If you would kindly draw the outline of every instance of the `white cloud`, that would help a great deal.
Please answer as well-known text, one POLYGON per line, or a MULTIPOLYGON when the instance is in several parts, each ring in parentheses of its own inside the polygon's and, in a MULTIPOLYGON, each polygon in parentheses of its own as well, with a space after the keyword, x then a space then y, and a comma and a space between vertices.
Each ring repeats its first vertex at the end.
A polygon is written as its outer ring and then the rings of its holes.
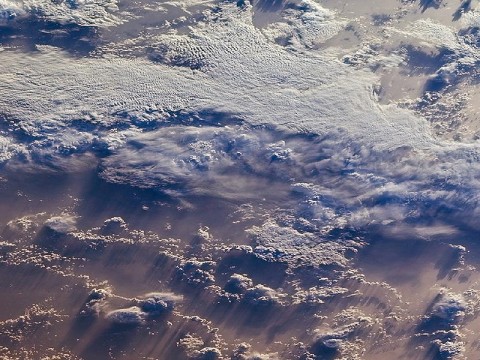
POLYGON ((461 320, 464 316, 467 305, 465 301, 461 295, 452 293, 447 291, 443 291, 438 297, 434 304, 432 308, 431 316, 437 317, 447 321, 451 323, 461 320))
POLYGON ((248 230, 256 245, 254 252, 257 256, 268 261, 276 261, 285 262, 292 268, 307 266, 319 267, 327 265, 342 267, 346 265, 348 261, 345 254, 349 249, 354 250, 356 246, 360 246, 360 243, 339 240, 331 241, 317 233, 301 232, 289 226, 282 226, 273 220, 269 220, 259 227, 255 226, 248 230))
POLYGON ((177 303, 182 301, 182 297, 174 294, 168 293, 148 293, 142 298, 137 301, 137 304, 141 310, 149 316, 154 317, 172 311, 175 307, 177 303))
POLYGON ((320 4, 311 0, 301 0, 298 4, 292 5, 283 12, 282 21, 273 23, 261 30, 266 36, 281 43, 285 42, 291 46, 312 48, 337 35, 339 31, 343 29, 348 22, 344 19, 339 18, 332 10, 323 8, 320 4))
POLYGON ((44 225, 48 228, 56 232, 61 233, 66 233, 71 232, 76 230, 76 217, 74 216, 69 215, 65 214, 66 215, 56 216, 52 217, 47 220, 44 225))
POLYGON ((13 21, 18 18, 29 16, 41 20, 46 20, 66 24, 72 23, 83 26, 111 26, 119 24, 121 20, 113 14, 118 9, 117 4, 117 0, 77 0, 61 1, 39 0, 2 0, 0 3, 0 18, 4 21, 13 21))
POLYGON ((138 325, 142 324, 145 320, 145 313, 141 311, 141 309, 135 306, 129 308, 123 309, 114 310, 106 314, 106 319, 116 324, 129 325, 138 325))
POLYGON ((253 281, 245 275, 237 274, 236 273, 231 275, 224 288, 227 292, 234 294, 241 294, 245 293, 247 289, 252 287, 253 285, 253 281))
MULTIPOLYGON (((196 50, 201 48, 203 61, 208 65, 205 72, 193 73, 188 69, 156 64, 140 60, 132 61, 115 58, 105 59, 71 59, 61 52, 48 49, 29 57, 13 52, 0 55, 2 72, 0 79, 3 84, 0 105, 13 118, 20 120, 19 126, 28 136, 52 137, 54 142, 67 143, 69 138, 85 139, 86 133, 68 126, 68 119, 80 119, 86 124, 114 124, 114 115, 120 112, 143 113, 149 106, 160 111, 184 109, 195 111, 211 109, 240 117, 254 124, 276 124, 296 130, 306 130, 323 134, 341 127, 349 135, 382 149, 391 149, 399 146, 430 147, 433 141, 426 121, 394 106, 382 106, 377 103, 371 87, 377 80, 370 72, 353 70, 328 53, 308 53, 291 51, 271 43, 251 24, 251 13, 247 10, 239 10, 233 5, 224 5, 219 20, 210 19, 202 26, 193 27, 193 36, 188 40, 196 50), (99 114, 95 122, 86 117, 87 112, 99 114), (45 67, 44 63, 56 63, 51 67, 45 67), (20 101, 26 105, 19 106, 20 101)), ((188 49, 176 41, 164 44, 171 54, 184 54, 188 49)), ((108 138, 110 130, 97 135, 108 138)), ((172 39, 177 39, 178 35, 171 35, 172 39)))
POLYGON ((137 299, 137 298, 131 300, 132 307, 118 309, 108 312, 105 316, 106 319, 116 324, 135 325, 140 325, 149 320, 157 318, 162 315, 169 313, 173 310, 178 303, 182 301, 183 297, 170 293, 160 293, 155 292, 146 294, 137 299))
POLYGON ((284 294, 280 293, 273 289, 261 284, 259 284, 247 290, 244 296, 244 301, 251 305, 260 306, 279 304, 281 304, 283 295, 284 294))

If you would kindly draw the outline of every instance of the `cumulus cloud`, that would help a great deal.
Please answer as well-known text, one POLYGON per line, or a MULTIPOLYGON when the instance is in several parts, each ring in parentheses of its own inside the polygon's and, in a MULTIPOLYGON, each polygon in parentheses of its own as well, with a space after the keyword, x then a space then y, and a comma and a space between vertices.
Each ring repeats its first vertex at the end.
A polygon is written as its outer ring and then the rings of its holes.
POLYGON ((269 220, 260 227, 256 226, 248 230, 257 245, 254 249, 254 253, 259 257, 269 261, 279 261, 288 263, 292 268, 306 266, 320 267, 325 265, 344 266, 348 261, 345 254, 349 249, 354 251, 354 249, 362 244, 351 241, 342 241, 338 239, 334 241, 330 241, 317 233, 302 232, 289 226, 281 226, 276 221, 269 220))
POLYGON ((443 288, 433 300, 417 330, 418 330, 417 336, 422 337, 430 342, 440 359, 453 359, 463 356, 465 351, 465 335, 462 329, 466 322, 478 313, 479 298, 476 290, 468 290, 463 293, 456 293, 449 289, 443 288))
MULTIPOLYGON (((111 182, 126 183, 141 187, 176 188, 180 187, 189 192, 206 193, 228 197, 250 197, 256 190, 255 178, 259 176, 265 177, 271 174, 281 175, 293 162, 292 150, 283 142, 276 142, 277 133, 253 128, 245 124, 221 127, 209 126, 171 126, 135 136, 129 139, 126 145, 114 151, 112 155, 104 158, 102 176, 111 182)), ((284 173, 284 178, 289 175, 284 173)))
POLYGON ((124 220, 120 217, 112 217, 112 218, 105 220, 100 230, 102 234, 113 235, 111 234, 116 235, 124 233, 128 231, 128 226, 124 220))
POLYGON ((449 323, 453 323, 459 321, 464 316, 466 308, 466 303, 462 296, 462 295, 452 293, 445 291, 439 295, 437 300, 434 302, 431 313, 431 316, 444 320, 449 323))
POLYGON ((76 217, 71 215, 65 214, 66 215, 52 217, 47 220, 44 225, 49 229, 62 234, 68 233, 76 230, 76 217))
POLYGON ((281 304, 283 295, 284 294, 280 293, 273 289, 261 284, 255 286, 246 290, 244 297, 244 301, 250 305, 259 306, 266 306, 278 304, 281 304))
POLYGON ((106 319, 115 324, 132 325, 140 325, 149 320, 155 319, 162 315, 169 313, 175 308, 176 304, 182 300, 182 297, 171 293, 149 293, 138 299, 133 299, 132 302, 133 306, 126 308, 118 309, 111 311, 106 314, 106 319))
POLYGON ((262 30, 265 35, 282 44, 286 44, 293 47, 304 47, 311 48, 338 34, 339 31, 346 26, 347 20, 337 17, 332 10, 326 9, 316 2, 309 0, 303 0, 296 3, 292 3, 283 12, 282 21, 271 24, 262 30))
POLYGON ((217 348, 212 346, 205 346, 205 341, 201 338, 193 334, 188 333, 178 341, 178 346, 182 348, 190 359, 201 360, 212 360, 221 359, 222 355, 221 351, 217 348))
POLYGON ((149 293, 142 298, 137 301, 139 308, 145 313, 152 317, 158 316, 171 311, 175 308, 176 304, 182 300, 182 297, 177 295, 166 293, 149 293))
POLYGON ((106 305, 106 300, 112 295, 109 290, 101 289, 93 289, 89 294, 84 306, 80 312, 80 316, 98 316, 103 309, 106 305))
POLYGON ((325 285, 327 286, 322 286, 312 287, 306 290, 301 290, 296 292, 293 296, 293 303, 296 304, 311 304, 311 305, 324 303, 327 299, 347 293, 349 289, 330 284, 325 285))
POLYGON ((138 325, 142 324, 145 320, 145 313, 141 311, 141 309, 135 306, 129 308, 121 309, 111 311, 106 314, 106 319, 113 323, 117 324, 126 325, 138 325))
POLYGON ((216 348, 212 347, 206 347, 199 350, 195 357, 195 359, 202 360, 213 360, 220 359, 222 354, 220 350, 216 348))
POLYGON ((74 0, 60 1, 38 0, 21 0, 19 1, 5 0, 0 1, 0 17, 4 22, 26 17, 30 17, 37 20, 43 20, 55 22, 62 24, 75 24, 83 26, 111 26, 120 23, 120 19, 113 14, 118 9, 117 4, 117 0, 74 0))
POLYGON ((253 285, 253 281, 251 279, 244 275, 238 274, 232 274, 229 279, 225 285, 224 290, 232 294, 242 294, 246 292, 249 287, 250 289, 253 285))
POLYGON ((442 342, 439 340, 437 340, 433 343, 438 346, 438 353, 441 359, 450 360, 450 359, 454 359, 458 356, 461 356, 465 350, 465 344, 462 342, 454 341, 450 341, 442 342))
POLYGON ((362 334, 371 330, 374 323, 373 319, 362 314, 359 310, 352 308, 343 311, 336 315, 336 327, 332 329, 319 329, 315 331, 316 337, 316 341, 312 348, 312 352, 320 355, 326 353, 343 355, 342 351, 349 352, 352 357, 352 355, 359 356, 362 352, 361 339, 355 344, 355 338, 362 339, 362 334))
POLYGON ((216 264, 214 261, 204 261, 193 258, 194 259, 183 259, 180 263, 176 268, 177 274, 180 279, 191 285, 200 286, 206 286, 211 285, 215 283, 215 277, 214 272, 216 264))
MULTIPOLYGON (((63 317, 55 308, 47 308, 38 304, 34 304, 25 309, 25 313, 15 318, 0 321, 0 341, 2 341, 2 347, 1 352, 5 353, 4 347, 11 348, 21 348, 29 342, 27 341, 37 334, 46 331, 54 324, 62 323, 63 317)), ((28 353, 32 354, 33 352, 28 353)))

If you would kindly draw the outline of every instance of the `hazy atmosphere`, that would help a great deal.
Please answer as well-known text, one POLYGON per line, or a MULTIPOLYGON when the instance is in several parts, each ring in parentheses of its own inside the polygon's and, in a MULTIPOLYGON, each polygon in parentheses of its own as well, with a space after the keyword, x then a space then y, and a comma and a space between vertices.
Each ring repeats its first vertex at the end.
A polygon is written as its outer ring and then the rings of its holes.
POLYGON ((480 77, 480 0, 0 0, 0 289, 0 360, 188 360, 362 360, 478 359, 480 351, 480 77))

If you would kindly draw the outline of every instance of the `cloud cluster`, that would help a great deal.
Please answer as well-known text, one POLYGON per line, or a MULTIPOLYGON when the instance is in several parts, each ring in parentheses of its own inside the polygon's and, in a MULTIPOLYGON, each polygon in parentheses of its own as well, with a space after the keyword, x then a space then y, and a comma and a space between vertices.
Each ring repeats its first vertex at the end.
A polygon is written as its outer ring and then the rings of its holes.
POLYGON ((149 320, 155 319, 162 315, 170 313, 175 308, 176 304, 182 300, 181 296, 168 293, 149 293, 138 299, 132 300, 132 306, 127 308, 117 309, 109 312, 105 315, 106 319, 115 324, 128 325, 140 325, 149 320))
POLYGON ((205 341, 201 338, 188 333, 179 340, 177 345, 184 350, 189 359, 200 360, 214 360, 222 358, 222 354, 220 350, 215 347, 211 346, 206 346, 205 341))
POLYGON ((453 292, 449 289, 443 288, 433 300, 426 314, 417 328, 418 331, 417 336, 428 340, 435 350, 436 354, 442 359, 453 359, 463 356, 465 351, 465 333, 463 329, 466 324, 477 316, 479 309, 479 296, 476 290, 468 290, 461 294, 453 292))
MULTIPOLYGON (((445 239, 478 230, 480 151, 477 143, 452 142, 434 137, 428 121, 397 105, 378 102, 378 67, 394 69, 408 57, 400 52, 385 56, 374 46, 362 47, 351 56, 339 56, 340 51, 320 49, 316 47, 345 28, 345 19, 312 1, 304 0, 288 5, 281 20, 261 29, 254 25, 252 6, 237 6, 236 1, 221 2, 214 11, 205 11, 203 20, 184 33, 173 31, 157 36, 140 36, 130 44, 146 47, 147 59, 120 58, 114 43, 104 57, 75 59, 52 47, 41 47, 29 57, 17 51, 0 52, 0 105, 3 121, 0 140, 0 159, 11 168, 49 168, 64 171, 78 171, 83 166, 95 167, 106 182, 150 189, 185 198, 207 196, 232 200, 229 204, 250 202, 247 236, 234 233, 234 240, 215 237, 203 226, 193 241, 203 246, 185 246, 178 240, 164 240, 177 249, 167 254, 174 274, 168 286, 190 285, 204 298, 216 298, 212 293, 237 301, 235 308, 262 310, 271 306, 286 312, 298 307, 313 310, 329 306, 336 296, 361 297, 362 283, 357 293, 348 288, 350 277, 341 284, 339 279, 349 268, 351 258, 372 239, 445 239), (228 265, 229 241, 243 241, 235 265, 221 269, 221 262, 228 265), (195 258, 184 253, 195 250, 195 258), (255 271, 257 266, 271 271, 255 271)), ((120 243, 146 245, 149 236, 131 230, 122 217, 110 217, 98 228, 77 232, 75 215, 44 216, 23 218, 10 222, 6 229, 27 239, 43 224, 57 237, 59 247, 49 240, 37 243, 43 250, 2 245, 2 252, 8 253, 8 264, 25 263, 57 269, 68 263, 63 251, 78 254, 88 246, 98 250, 110 245, 121 250, 120 243)), ((0 1, 2 21, 10 23, 33 16, 47 21, 84 26, 105 26, 117 23, 113 1, 14 2, 0 1)), ((451 29, 429 20, 419 20, 404 32, 452 54, 435 74, 450 84, 476 67, 475 31, 458 37, 451 29)), ((461 334, 455 328, 473 312, 466 296, 444 292, 433 303, 420 328, 442 355, 453 356, 462 350, 461 334)), ((113 324, 140 325, 172 312, 180 298, 173 294, 151 293, 115 308, 106 298, 111 295, 95 289, 88 298, 84 310, 103 316, 113 324)), ((348 347, 358 358, 364 336, 374 321, 366 316, 343 313, 316 333, 311 352, 344 353, 348 347)), ((218 358, 222 348, 194 336, 185 336, 179 341, 193 358, 218 358)), ((271 357, 246 350, 238 353, 239 359, 271 357)))
POLYGON ((278 261, 288 263, 292 268, 306 266, 320 267, 326 265, 343 267, 348 261, 344 254, 349 250, 353 250, 362 244, 351 241, 343 241, 339 239, 331 241, 316 233, 301 232, 288 226, 282 226, 273 221, 268 221, 260 227, 254 227, 248 230, 253 237, 256 244, 254 251, 256 255, 268 261, 278 261))
POLYGON ((363 352, 361 339, 365 333, 372 330, 374 323, 373 319, 354 309, 347 309, 340 313, 336 317, 336 322, 338 326, 332 329, 319 329, 315 332, 316 336, 315 342, 310 351, 314 354, 318 355, 355 356, 361 356, 363 352))
POLYGON ((176 272, 180 279, 191 285, 200 286, 204 287, 215 283, 215 279, 214 272, 216 264, 214 261, 202 261, 194 258, 192 259, 188 259, 182 260, 176 268, 176 272))
POLYGON ((434 304, 432 308, 431 316, 444 320, 449 323, 453 323, 461 320, 464 315, 466 308, 466 303, 462 296, 457 294, 453 294, 448 292, 443 292, 445 293, 440 294, 437 300, 434 304))
POLYGON ((21 0, 19 1, 5 0, 0 1, 0 20, 4 23, 6 23, 25 18, 31 18, 35 20, 48 21, 63 24, 74 24, 82 26, 111 26, 119 24, 121 20, 113 14, 118 9, 117 4, 117 0, 64 0, 59 1, 41 0, 21 0))
POLYGON ((303 0, 296 3, 291 2, 282 13, 282 21, 273 23, 261 30, 265 35, 278 43, 294 47, 301 47, 312 48, 320 44, 338 34, 347 24, 346 20, 338 17, 332 10, 326 9, 316 2, 309 0, 303 0))
MULTIPOLYGON (((202 71, 196 72, 168 63, 154 64, 144 60, 106 59, 72 59, 57 50, 45 48, 34 56, 26 58, 13 52, 1 65, 5 94, 0 101, 5 113, 15 121, 10 124, 11 143, 5 151, 5 160, 21 153, 22 161, 69 171, 79 166, 76 160, 91 153, 102 158, 102 176, 109 181, 143 187, 180 189, 186 193, 213 193, 218 196, 258 196, 257 179, 274 177, 295 184, 291 191, 298 194, 301 187, 310 189, 308 194, 300 195, 301 205, 296 211, 297 220, 290 231, 289 239, 293 247, 296 238, 311 238, 302 231, 315 229, 325 234, 335 228, 360 229, 369 226, 385 227, 392 235, 407 230, 418 236, 455 233, 455 220, 467 222, 476 214, 475 191, 478 182, 470 175, 479 151, 475 146, 443 142, 433 139, 427 121, 393 105, 380 105, 371 89, 377 78, 367 71, 353 69, 323 53, 298 52, 275 45, 253 26, 251 10, 225 3, 200 26, 194 27, 190 35, 168 34, 157 40, 170 58, 202 59, 202 71), (454 220, 436 216, 437 225, 428 214, 427 207, 452 209, 454 220), (292 135, 299 130, 320 135, 300 140, 292 135), (419 226, 402 228, 402 223, 421 219, 419 226), (55 62, 55 67, 45 68, 44 62, 55 62), (246 121, 240 125, 233 120, 240 118, 246 121), (37 97, 40 92, 51 95, 37 97)), ((321 11, 308 5, 291 11, 306 13, 321 11)), ((323 18, 333 20, 336 15, 329 13, 323 18)))
POLYGON ((390 149, 400 146, 426 147, 433 142, 427 122, 411 113, 394 106, 379 105, 371 89, 377 78, 369 71, 356 71, 337 60, 330 54, 297 52, 280 47, 267 39, 252 23, 252 14, 250 9, 242 10, 231 4, 222 4, 220 12, 209 15, 201 26, 194 26, 188 39, 175 34, 167 35, 159 41, 166 50, 169 58, 195 59, 197 55, 184 53, 189 49, 200 49, 202 61, 209 65, 203 72, 192 72, 189 68, 153 63, 149 61, 120 59, 111 56, 107 59, 72 59, 60 51, 42 46, 35 55, 27 57, 15 52, 3 53, 1 81, 4 85, 0 105, 5 115, 15 121, 10 124, 12 136, 24 152, 27 159, 30 155, 43 160, 56 155, 60 157, 121 147, 129 138, 142 132, 147 119, 154 117, 153 124, 162 122, 169 111, 185 110, 194 113, 210 110, 239 117, 252 124, 273 124, 286 128, 323 134, 342 129, 349 135, 381 149, 390 149), (45 67, 44 63, 56 63, 51 67, 45 67))

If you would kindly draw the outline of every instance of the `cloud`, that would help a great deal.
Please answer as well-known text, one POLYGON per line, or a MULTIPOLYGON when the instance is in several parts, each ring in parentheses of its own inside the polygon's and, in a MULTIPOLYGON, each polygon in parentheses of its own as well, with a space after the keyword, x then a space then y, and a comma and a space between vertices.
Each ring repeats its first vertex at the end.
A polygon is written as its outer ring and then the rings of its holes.
POLYGON ((221 359, 222 355, 221 351, 217 348, 212 346, 205 346, 205 341, 201 338, 192 334, 188 333, 180 339, 177 344, 181 348, 186 352, 188 358, 198 360, 212 360, 221 359))
POLYGON ((229 279, 226 283, 224 289, 226 291, 232 294, 242 294, 246 292, 249 287, 250 289, 253 285, 253 281, 245 275, 237 274, 236 273, 231 275, 229 279))
POLYGON ((127 183, 140 187, 177 188, 194 193, 210 193, 216 196, 235 197, 249 197, 256 192, 256 182, 260 185, 258 176, 265 177, 271 174, 281 174, 293 161, 291 151, 284 142, 278 142, 274 139, 281 133, 252 128, 246 124, 242 125, 220 127, 216 126, 171 126, 132 136, 125 146, 116 150, 102 161, 102 176, 112 182, 127 183))
POLYGON ((105 220, 100 230, 101 233, 107 235, 117 235, 122 234, 128 232, 128 226, 124 220, 120 217, 112 217, 112 218, 105 220))
POLYGON ((212 347, 206 347, 199 350, 195 357, 195 359, 202 360, 213 360, 220 359, 222 355, 221 351, 219 349, 212 347))
MULTIPOLYGON (((324 134, 341 129, 360 141, 367 141, 371 146, 387 150, 400 146, 429 147, 434 142, 427 122, 412 113, 392 105, 379 105, 371 89, 378 79, 371 72, 354 70, 327 54, 290 51, 271 43, 252 23, 251 10, 238 10, 235 5, 223 4, 220 13, 208 17, 203 25, 194 27, 188 41, 194 49, 198 48, 206 53, 201 57, 208 65, 204 72, 143 61, 116 58, 74 59, 57 50, 43 47, 33 56, 25 57, 19 53, 0 54, 2 71, 0 79, 4 85, 0 104, 5 113, 16 121, 13 130, 29 144, 32 154, 41 149, 58 154, 60 150, 75 153, 101 147, 112 148, 123 145, 130 136, 140 132, 134 120, 155 116, 160 123, 168 111, 186 110, 195 113, 208 109, 238 117, 254 125, 264 124, 275 125, 295 131, 306 131, 324 134), (55 67, 45 67, 44 63, 55 63, 55 67), (119 114, 131 114, 125 118, 119 114)), ((171 41, 164 44, 173 58, 178 54, 186 58, 183 42, 173 41, 179 35, 171 34, 171 41)))
POLYGON ((436 340, 434 343, 438 346, 438 353, 441 359, 449 360, 450 359, 454 359, 458 356, 460 356, 464 353, 465 349, 465 344, 462 342, 455 341, 451 341, 441 342, 440 340, 436 340))
MULTIPOLYGON (((379 104, 371 89, 378 79, 372 72, 353 69, 323 53, 295 52, 273 44, 252 24, 251 10, 222 3, 219 14, 194 27, 191 35, 166 35, 159 40, 172 56, 195 57, 198 51, 206 66, 195 72, 173 64, 153 64, 145 60, 107 59, 73 59, 52 48, 41 48, 39 53, 27 58, 11 51, 1 66, 6 70, 1 73, 4 95, 0 97, 0 104, 8 116, 16 120, 10 127, 23 154, 19 167, 29 162, 71 171, 80 165, 74 161, 90 153, 102 158, 102 176, 109 181, 143 187, 168 188, 185 193, 206 194, 235 198, 258 196, 260 179, 276 178, 305 184, 316 189, 297 211, 305 225, 328 233, 328 228, 363 228, 367 226, 382 226, 394 234, 403 221, 424 218, 416 232, 421 236, 428 237, 455 232, 454 219, 474 225, 464 213, 476 214, 474 190, 479 186, 472 176, 472 161, 479 153, 477 146, 434 140, 427 121, 397 106, 379 104), (449 219, 439 218, 433 232, 424 227, 433 225, 425 206, 435 207, 447 206, 460 216, 449 219), (299 131, 318 135, 300 140, 292 135, 299 131), (46 68, 43 64, 53 62, 57 65, 46 68)), ((15 152, 9 152, 7 158, 15 157, 15 152)), ((299 230, 300 219, 293 228, 299 230)))
POLYGON ((80 312, 80 316, 98 316, 103 310, 107 304, 107 299, 113 294, 109 290, 103 289, 93 289, 89 294, 83 308, 80 312))
POLYGON ((319 329, 315 331, 316 339, 314 344, 310 350, 317 355, 328 354, 347 355, 342 352, 348 353, 350 356, 355 357, 363 353, 361 338, 363 334, 370 331, 375 323, 373 319, 364 315, 358 309, 350 308, 341 312, 335 316, 335 321, 338 326, 331 329, 319 329))
POLYGON ((261 284, 255 286, 246 290, 243 300, 247 303, 251 305, 258 306, 268 306, 282 303, 282 294, 277 292, 273 289, 261 284))
POLYGON ((349 249, 354 251, 356 246, 360 246, 362 244, 338 239, 332 242, 316 233, 302 232, 288 226, 281 226, 276 221, 269 220, 260 227, 256 226, 248 230, 256 245, 254 249, 255 255, 268 261, 274 261, 286 262, 290 267, 295 268, 304 266, 317 268, 326 265, 342 267, 346 265, 348 261, 345 254, 349 249))
POLYGON ((155 319, 162 315, 170 313, 175 308, 176 304, 182 301, 182 297, 171 293, 149 293, 137 299, 134 299, 130 302, 134 305, 127 308, 118 309, 108 312, 105 317, 109 321, 116 324, 131 325, 140 325, 149 320, 155 319))
POLYGON ((137 301, 139 308, 150 317, 155 317, 171 311, 173 310, 178 302, 182 301, 182 297, 180 296, 168 293, 148 293, 142 298, 137 301))
POLYGON ((214 272, 216 264, 214 261, 204 261, 193 258, 191 259, 183 259, 180 263, 176 268, 177 276, 183 281, 191 285, 200 286, 206 286, 211 285, 215 283, 215 277, 214 272))
POLYGON ((320 4, 310 0, 303 0, 296 3, 290 4, 282 13, 282 21, 276 22, 271 24, 267 27, 262 29, 262 32, 268 37, 280 44, 286 44, 293 47, 303 47, 312 48, 320 44, 336 35, 347 25, 347 20, 340 18, 331 10, 323 8, 320 4))
POLYGON ((44 224, 47 228, 59 233, 65 234, 76 230, 76 217, 74 216, 65 214, 61 216, 55 216, 48 219, 44 224))
POLYGON ((4 24, 9 21, 12 21, 18 17, 22 17, 26 13, 24 9, 21 5, 21 3, 8 0, 3 0, 1 1, 0 2, 0 24, 4 24))
POLYGON ((421 322, 417 327, 417 336, 429 341, 439 358, 444 359, 452 359, 463 356, 466 350, 465 343, 465 333, 462 328, 471 320, 475 318, 479 308, 479 300, 478 291, 471 289, 460 294, 446 288, 442 288, 435 298, 434 298, 421 322))
POLYGON ((447 321, 449 323, 453 323, 459 321, 464 315, 466 308, 466 303, 461 295, 455 294, 448 292, 442 292, 438 297, 438 299, 434 302, 431 313, 431 316, 447 321))
MULTIPOLYGON (((474 193, 479 184, 471 175, 479 149, 475 145, 445 142, 433 138, 426 121, 394 105, 380 105, 371 90, 377 76, 362 70, 355 70, 322 54, 293 52, 270 43, 251 23, 251 11, 224 4, 220 13, 223 22, 213 19, 194 29, 188 40, 200 49, 208 49, 202 57, 210 65, 202 71, 194 72, 180 67, 114 58, 108 59, 72 59, 58 50, 47 48, 28 58, 11 51, 1 66, 5 93, 0 99, 1 106, 15 120, 11 126, 23 155, 18 167, 27 162, 73 171, 80 165, 75 161, 90 152, 102 158, 102 176, 109 181, 143 187, 180 189, 186 193, 212 193, 224 197, 258 196, 260 178, 296 179, 317 189, 311 198, 304 200, 297 214, 318 229, 376 226, 386 227, 393 235, 403 221, 423 218, 417 233, 425 237, 455 232, 454 219, 474 227, 473 215, 477 212, 474 193), (433 220, 426 208, 427 202, 431 208, 449 207, 457 216, 437 219, 434 232, 425 229, 433 220), (319 135, 302 141, 292 138, 298 130, 319 135), (215 127, 207 117, 206 112, 218 119, 215 127), (241 118, 246 122, 233 125, 232 120, 241 118), (57 65, 48 69, 43 64, 53 62, 57 65), (27 76, 38 79, 33 84, 27 76), (37 97, 42 92, 50 95, 37 97)), ((181 51, 181 45, 167 44, 170 52, 181 51)), ((15 152, 9 152, 7 158, 15 157, 15 152)))
POLYGON ((113 323, 117 324, 128 325, 139 325, 145 322, 145 313, 141 311, 141 309, 135 306, 132 307, 123 309, 113 310, 106 314, 106 319, 113 323))
POLYGON ((19 1, 5 0, 0 1, 0 19, 4 22, 11 22, 22 18, 29 17, 34 19, 55 22, 62 24, 75 24, 83 26, 111 26, 119 24, 121 20, 113 14, 118 9, 117 4, 117 0, 74 0, 60 1, 38 0, 21 0, 19 1))

